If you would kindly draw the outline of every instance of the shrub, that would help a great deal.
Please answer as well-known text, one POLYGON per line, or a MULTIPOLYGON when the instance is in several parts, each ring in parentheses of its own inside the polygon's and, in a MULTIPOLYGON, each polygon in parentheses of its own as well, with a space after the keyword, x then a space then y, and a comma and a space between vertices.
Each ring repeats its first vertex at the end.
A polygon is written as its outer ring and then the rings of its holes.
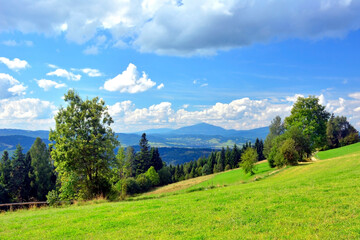
POLYGON ((46 196, 47 200, 47 203, 51 206, 56 206, 60 204, 60 198, 57 190, 52 190, 51 192, 50 190, 46 196))
POLYGON ((231 169, 230 165, 228 163, 225 168, 225 171, 227 171, 231 169))
POLYGON ((291 137, 284 142, 280 148, 280 152, 284 159, 286 165, 295 165, 297 164, 299 159, 299 155, 295 148, 295 142, 291 137))
POLYGON ((205 176, 203 175, 207 175, 211 174, 211 170, 208 164, 207 163, 203 166, 202 171, 202 175, 205 176))
POLYGON ((121 189, 122 187, 122 191, 121 193, 123 196, 130 195, 137 193, 140 193, 140 188, 138 184, 135 180, 135 179, 131 177, 124 180, 121 189))
POLYGON ((152 166, 147 170, 148 171, 144 174, 150 179, 152 186, 156 186, 159 185, 160 181, 159 174, 158 174, 153 166, 152 166))
POLYGON ((151 180, 144 174, 139 174, 141 175, 138 175, 136 179, 136 183, 137 183, 139 187, 141 192, 145 192, 149 190, 151 188, 152 184, 151 180))

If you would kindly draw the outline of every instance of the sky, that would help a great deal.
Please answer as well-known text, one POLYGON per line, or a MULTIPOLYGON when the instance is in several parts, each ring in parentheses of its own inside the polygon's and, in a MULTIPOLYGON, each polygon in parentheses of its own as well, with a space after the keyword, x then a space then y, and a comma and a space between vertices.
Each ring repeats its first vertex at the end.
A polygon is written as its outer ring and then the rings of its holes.
POLYGON ((275 116, 287 117, 297 97, 317 96, 328 112, 347 117, 351 124, 360 130, 360 0, 354 0, 136 0, 38 1, 20 0, 14 1, 0 0, 0 128, 12 128, 32 130, 47 130, 55 126, 54 117, 61 106, 67 106, 62 97, 70 89, 77 91, 83 99, 98 97, 104 100, 114 121, 112 128, 117 132, 135 132, 157 128, 177 128, 203 122, 229 129, 241 130, 267 126, 275 116))

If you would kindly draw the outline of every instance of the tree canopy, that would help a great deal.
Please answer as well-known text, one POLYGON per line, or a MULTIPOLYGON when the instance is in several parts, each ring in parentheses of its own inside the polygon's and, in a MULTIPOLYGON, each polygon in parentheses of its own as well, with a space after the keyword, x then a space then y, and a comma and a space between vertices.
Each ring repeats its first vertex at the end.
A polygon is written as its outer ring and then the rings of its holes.
POLYGON ((82 100, 80 96, 73 90, 69 90, 64 99, 68 104, 66 108, 61 108, 55 117, 56 128, 50 131, 49 138, 52 142, 51 147, 52 147, 51 156, 54 161, 56 169, 60 176, 65 175, 70 176, 74 174, 76 180, 74 184, 81 190, 78 194, 82 198, 91 198, 97 195, 103 195, 109 190, 108 177, 112 166, 116 164, 114 150, 118 143, 114 133, 110 127, 113 121, 108 112, 104 101, 97 98, 82 100))

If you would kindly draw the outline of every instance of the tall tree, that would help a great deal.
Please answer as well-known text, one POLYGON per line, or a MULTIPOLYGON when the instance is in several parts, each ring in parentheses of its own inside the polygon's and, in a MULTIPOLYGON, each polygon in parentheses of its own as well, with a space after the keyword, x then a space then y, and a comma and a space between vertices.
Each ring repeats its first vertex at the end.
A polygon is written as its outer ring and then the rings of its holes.
POLYGON ((31 158, 30 154, 24 155, 22 151, 23 151, 22 146, 18 145, 13 155, 12 160, 12 168, 10 184, 10 193, 13 199, 17 202, 21 202, 28 201, 30 197, 31 184, 31 180, 29 175, 31 175, 31 158))
POLYGON ((296 127, 302 130, 303 134, 308 137, 312 150, 319 148, 323 148, 326 144, 326 123, 330 116, 330 114, 325 110, 325 106, 322 106, 319 102, 319 98, 314 96, 310 96, 307 98, 299 97, 293 106, 291 111, 291 115, 285 119, 285 123, 286 129, 290 129, 292 127, 296 127))
POLYGON ((92 198, 98 195, 105 195, 110 189, 108 180, 111 169, 115 164, 115 157, 114 150, 118 143, 114 133, 110 127, 113 121, 107 110, 105 102, 97 97, 92 99, 82 100, 80 96, 73 90, 69 90, 64 99, 68 103, 66 108, 60 108, 55 118, 56 128, 50 131, 49 139, 52 141, 52 148, 51 155, 55 162, 56 170, 60 176, 64 174, 69 176, 75 174, 74 179, 78 179, 75 184, 78 188, 80 197, 87 199, 92 198))
POLYGON ((29 151, 31 158, 31 164, 33 172, 34 184, 35 198, 41 201, 46 200, 46 196, 50 190, 54 187, 51 179, 53 174, 52 169, 53 169, 50 160, 50 154, 45 143, 39 138, 36 138, 35 142, 34 142, 29 151))
POLYGON ((329 148, 334 148, 358 142, 359 140, 359 134, 357 130, 348 122, 346 117, 342 116, 336 116, 336 118, 333 114, 327 123, 326 136, 327 134, 327 143, 329 148))
POLYGON ((235 143, 231 153, 231 168, 233 168, 237 167, 240 160, 241 155, 240 152, 240 151, 236 144, 235 143))
POLYGON ((247 173, 250 173, 252 176, 255 172, 255 168, 256 170, 255 164, 258 158, 256 151, 254 148, 248 147, 244 152, 241 157, 241 167, 247 175, 247 173))
POLYGON ((0 162, 0 203, 7 203, 11 201, 9 191, 11 175, 11 164, 8 153, 7 151, 4 151, 0 162))
POLYGON ((284 124, 282 121, 280 116, 276 116, 272 121, 269 127, 269 133, 266 138, 264 144, 264 148, 263 152, 265 157, 268 157, 270 153, 271 149, 273 145, 273 140, 278 136, 284 133, 285 129, 284 124))
POLYGON ((150 166, 153 166, 157 172, 158 171, 163 167, 163 162, 161 158, 159 153, 158 148, 151 148, 150 155, 150 166))
POLYGON ((143 133, 140 140, 139 144, 140 148, 140 152, 137 154, 136 159, 136 175, 138 175, 142 173, 145 173, 151 166, 151 162, 150 147, 145 133, 143 133))
POLYGON ((125 167, 124 174, 126 178, 129 177, 134 177, 136 173, 136 156, 135 151, 133 147, 129 146, 126 150, 125 167))

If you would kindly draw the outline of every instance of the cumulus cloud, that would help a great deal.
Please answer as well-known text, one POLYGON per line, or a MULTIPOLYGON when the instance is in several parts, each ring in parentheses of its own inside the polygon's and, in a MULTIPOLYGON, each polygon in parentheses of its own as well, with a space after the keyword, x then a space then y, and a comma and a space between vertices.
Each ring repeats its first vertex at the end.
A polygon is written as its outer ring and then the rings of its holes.
POLYGON ((54 76, 61 77, 65 78, 69 80, 78 81, 81 79, 81 75, 79 74, 75 74, 64 69, 60 69, 60 68, 46 74, 48 76, 54 76))
POLYGON ((267 99, 259 100, 252 100, 248 98, 241 98, 228 103, 218 103, 200 110, 190 111, 185 109, 190 105, 185 105, 181 108, 177 110, 173 108, 171 102, 162 102, 151 106, 147 108, 138 108, 130 101, 119 102, 109 107, 109 111, 115 121, 115 129, 118 131, 132 131, 142 129, 158 127, 170 127, 175 128, 203 122, 220 126, 227 128, 244 129, 249 129, 259 127, 267 126, 276 115, 284 116, 289 115, 293 102, 281 103, 274 103, 267 99))
MULTIPOLYGON (((154 0, 132 1, 105 0, 100 2, 95 0, 64 3, 59 0, 48 2, 41 1, 31 2, 24 0, 2 2, 2 10, 0 14, 0 31, 19 31, 23 33, 43 33, 47 35, 55 35, 64 34, 68 40, 81 44, 94 40, 106 30, 109 34, 111 41, 122 46, 129 44, 143 52, 154 52, 159 54, 178 55, 184 56, 199 54, 205 55, 214 54, 219 50, 225 50, 277 39, 295 38, 312 39, 318 39, 326 37, 342 37, 350 31, 360 28, 360 2, 352 0, 323 0, 319 1, 307 0, 202 0, 154 0)), ((94 53, 97 48, 96 43, 91 45, 88 51, 94 53)))
MULTIPOLYGON (((290 114, 294 102, 291 97, 284 97, 279 99, 264 99, 256 100, 248 98, 243 98, 234 100, 228 103, 223 103, 219 102, 211 106, 204 107, 197 110, 186 110, 190 105, 184 105, 179 109, 175 109, 170 102, 163 102, 152 105, 146 108, 137 108, 133 102, 129 101, 119 102, 113 105, 109 106, 109 112, 115 121, 114 125, 114 129, 119 132, 131 132, 153 128, 168 127, 173 128, 177 128, 203 122, 223 127, 229 129, 234 129, 241 130, 269 126, 273 118, 278 115, 283 119, 290 114)), ((347 100, 342 98, 336 99, 326 99, 322 93, 318 98, 326 102, 326 110, 335 114, 346 116, 355 127, 360 128, 360 100, 347 100)), ((292 97, 300 96, 298 93, 292 97)))
POLYGON ((85 68, 80 70, 82 71, 82 72, 86 74, 90 77, 98 77, 102 76, 102 73, 97 69, 85 68))
POLYGON ((164 84, 162 83, 158 85, 157 88, 159 90, 163 88, 164 88, 164 84))
POLYGON ((12 96, 21 95, 25 95, 25 91, 27 87, 24 86, 23 83, 21 83, 17 80, 8 74, 0 73, 0 99, 8 98, 12 96))
POLYGON ((55 88, 57 89, 60 88, 66 87, 66 84, 64 83, 59 83, 55 81, 45 79, 41 79, 36 81, 39 87, 45 89, 43 90, 47 91, 54 87, 55 88))
POLYGON ((18 59, 19 58, 15 58, 12 60, 9 59, 4 57, 0 57, 0 62, 4 64, 10 69, 16 71, 29 67, 31 67, 30 66, 27 61, 18 59))
POLYGON ((103 88, 104 89, 108 91, 118 91, 122 93, 126 92, 130 93, 134 93, 143 92, 148 90, 156 85, 156 82, 154 82, 149 78, 148 77, 145 72, 142 72, 142 73, 141 77, 136 67, 134 64, 130 63, 125 71, 115 77, 115 78, 105 81, 103 88))
POLYGON ((39 99, 33 98, 25 98, 18 100, 8 99, 4 99, 0 100, 0 122, 1 126, 8 128, 14 128, 39 129, 47 129, 55 124, 53 118, 56 108, 51 102, 47 101, 43 101, 39 99))

